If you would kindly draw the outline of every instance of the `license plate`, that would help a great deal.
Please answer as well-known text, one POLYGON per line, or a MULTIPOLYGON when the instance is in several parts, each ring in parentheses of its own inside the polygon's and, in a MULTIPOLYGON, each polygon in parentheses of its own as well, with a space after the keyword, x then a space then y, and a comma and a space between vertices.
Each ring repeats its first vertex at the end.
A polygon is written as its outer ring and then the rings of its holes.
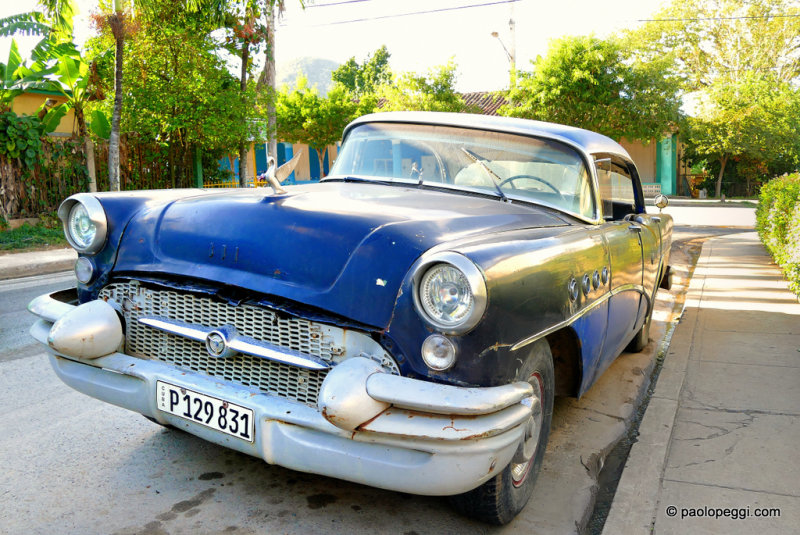
POLYGON ((158 409, 224 433, 250 442, 254 442, 254 410, 223 400, 157 380, 157 405, 158 409))

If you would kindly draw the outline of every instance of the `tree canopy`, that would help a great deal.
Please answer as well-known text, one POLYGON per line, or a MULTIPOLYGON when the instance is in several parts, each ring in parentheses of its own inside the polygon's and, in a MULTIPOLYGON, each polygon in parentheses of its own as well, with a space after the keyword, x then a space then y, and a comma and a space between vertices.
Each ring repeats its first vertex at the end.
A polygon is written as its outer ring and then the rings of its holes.
POLYGON ((763 76, 756 73, 749 73, 738 80, 712 86, 705 94, 697 117, 688 119, 685 137, 693 152, 700 157, 720 162, 716 186, 716 196, 720 196, 725 169, 730 158, 745 159, 751 162, 764 162, 764 170, 787 171, 796 167, 800 160, 800 92, 787 82, 780 81, 773 76, 763 76))
POLYGON ((361 65, 353 57, 333 71, 331 77, 333 81, 338 83, 351 92, 355 97, 359 98, 365 95, 375 94, 380 86, 391 82, 392 74, 389 65, 390 54, 385 44, 368 56, 361 65))
POLYGON ((326 97, 321 97, 314 87, 309 89, 307 79, 301 76, 297 81, 297 87, 290 91, 286 86, 279 91, 276 104, 278 137, 284 141, 295 143, 303 143, 320 151, 340 140, 344 127, 356 117, 372 110, 375 102, 374 97, 366 96, 360 101, 356 101, 350 91, 340 84, 333 85, 326 97))
POLYGON ((383 100, 380 111, 398 111, 407 110, 461 112, 466 111, 462 97, 454 90, 457 77, 457 66, 452 59, 445 65, 432 68, 427 75, 410 72, 406 72, 394 76, 393 82, 382 85, 378 90, 378 94, 383 100))
POLYGON ((534 61, 530 72, 519 71, 516 87, 510 91, 508 97, 510 103, 499 110, 504 115, 556 122, 596 131, 618 140, 622 138, 648 141, 653 138, 659 138, 678 122, 680 104, 677 81, 668 75, 662 62, 655 61, 645 64, 631 61, 626 50, 616 40, 602 40, 593 36, 564 37, 552 42, 545 56, 540 56, 534 61))
POLYGON ((800 4, 792 0, 679 0, 675 1, 655 14, 653 20, 626 34, 626 41, 639 62, 662 61, 682 79, 686 91, 702 89, 719 81, 723 83, 734 82, 746 76, 748 72, 756 72, 789 82, 800 75, 800 4))
POLYGON ((800 147, 797 142, 797 89, 800 78, 800 3, 794 0, 675 0, 640 28, 626 33, 625 38, 637 63, 662 62, 670 73, 681 81, 682 88, 690 100, 699 103, 683 126, 684 138, 688 144, 687 154, 696 162, 705 160, 716 174, 716 195, 720 196, 725 177, 744 177, 749 182, 756 169, 761 175, 795 169, 800 159, 800 147))

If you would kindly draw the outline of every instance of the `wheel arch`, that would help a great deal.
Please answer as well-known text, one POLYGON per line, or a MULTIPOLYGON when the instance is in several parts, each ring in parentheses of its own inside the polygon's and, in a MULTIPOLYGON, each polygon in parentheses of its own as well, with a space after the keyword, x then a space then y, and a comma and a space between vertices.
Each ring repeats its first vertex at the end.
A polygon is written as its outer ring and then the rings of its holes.
POLYGON ((546 339, 550 347, 554 365, 555 395, 560 396, 578 397, 579 390, 582 380, 583 370, 581 354, 581 343, 574 329, 569 326, 547 335, 546 339))

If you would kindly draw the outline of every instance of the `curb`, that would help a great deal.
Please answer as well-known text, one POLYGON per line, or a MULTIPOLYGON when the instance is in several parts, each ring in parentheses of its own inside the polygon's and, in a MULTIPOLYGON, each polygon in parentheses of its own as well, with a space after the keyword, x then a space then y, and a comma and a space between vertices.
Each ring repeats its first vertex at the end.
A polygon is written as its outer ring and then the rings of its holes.
POLYGON ((17 253, 0 256, 0 280, 4 280, 39 275, 50 274, 73 269, 78 254, 73 250, 65 248, 51 251, 41 251, 17 253))
POLYGON ((637 441, 632 447, 625 465, 608 515, 602 531, 603 535, 652 533, 661 491, 661 485, 669 451, 669 446, 679 406, 680 395, 684 384, 690 351, 693 345, 699 315, 696 306, 703 292, 706 277, 705 266, 712 253, 714 238, 704 244, 688 289, 681 322, 686 327, 675 333, 647 409, 640 425, 637 441))

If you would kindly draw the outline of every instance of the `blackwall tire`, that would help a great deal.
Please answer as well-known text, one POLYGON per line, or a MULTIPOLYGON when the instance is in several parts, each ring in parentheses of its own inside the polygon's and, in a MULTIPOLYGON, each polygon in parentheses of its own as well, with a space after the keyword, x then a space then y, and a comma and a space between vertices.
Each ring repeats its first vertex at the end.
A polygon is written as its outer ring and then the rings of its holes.
POLYGON ((651 316, 648 316, 645 322, 626 348, 625 351, 634 353, 642 351, 649 343, 649 333, 651 322, 651 316))
POLYGON ((549 436, 552 415, 554 394, 554 370, 549 344, 544 340, 540 340, 534 344, 524 365, 517 373, 517 380, 529 380, 534 387, 534 395, 539 392, 541 407, 541 424, 534 439, 535 448, 528 462, 508 464, 497 476, 478 487, 465 493, 450 497, 450 501, 454 508, 462 514, 491 524, 500 525, 506 524, 515 518, 527 503, 531 496, 540 470, 549 436))

